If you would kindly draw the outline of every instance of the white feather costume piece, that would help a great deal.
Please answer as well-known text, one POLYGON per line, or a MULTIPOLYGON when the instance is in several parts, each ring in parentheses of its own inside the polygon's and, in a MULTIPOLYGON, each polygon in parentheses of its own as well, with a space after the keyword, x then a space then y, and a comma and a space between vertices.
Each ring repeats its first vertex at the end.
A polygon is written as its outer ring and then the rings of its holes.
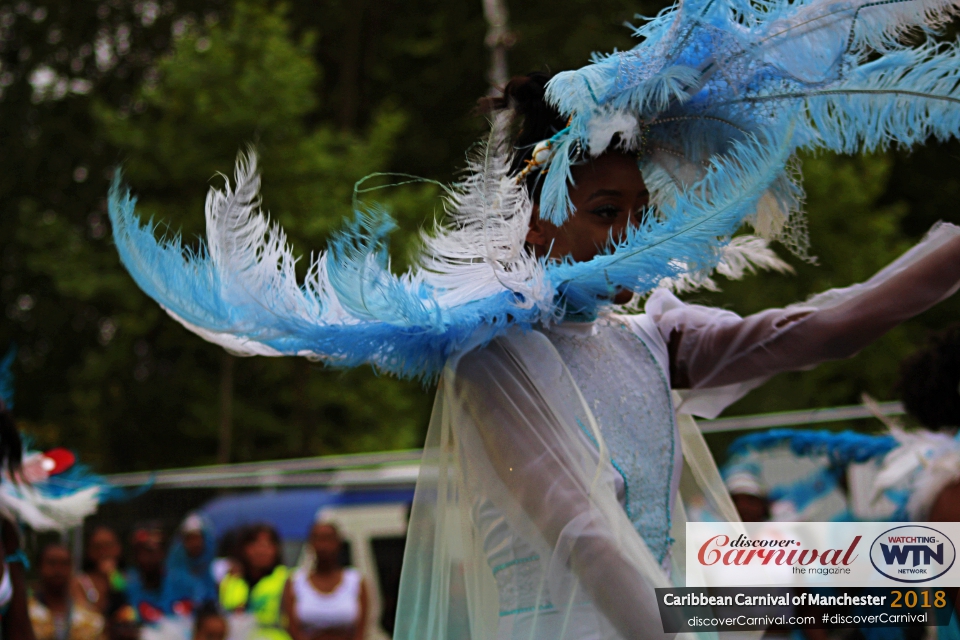
POLYGON ((892 428, 891 433, 901 445, 886 455, 876 481, 877 494, 889 489, 910 491, 907 511, 912 521, 925 521, 937 497, 944 488, 960 479, 960 441, 955 437, 924 430, 908 431, 892 428))

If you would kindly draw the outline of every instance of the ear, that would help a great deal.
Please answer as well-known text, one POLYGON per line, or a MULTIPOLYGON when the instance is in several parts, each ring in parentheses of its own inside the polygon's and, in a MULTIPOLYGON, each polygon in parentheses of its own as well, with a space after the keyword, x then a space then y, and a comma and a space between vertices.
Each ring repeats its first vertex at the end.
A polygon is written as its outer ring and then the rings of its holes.
POLYGON ((547 242, 547 235, 545 231, 544 224, 539 217, 539 204, 534 204, 532 210, 528 231, 525 238, 526 242, 535 247, 542 248, 546 246, 547 242))

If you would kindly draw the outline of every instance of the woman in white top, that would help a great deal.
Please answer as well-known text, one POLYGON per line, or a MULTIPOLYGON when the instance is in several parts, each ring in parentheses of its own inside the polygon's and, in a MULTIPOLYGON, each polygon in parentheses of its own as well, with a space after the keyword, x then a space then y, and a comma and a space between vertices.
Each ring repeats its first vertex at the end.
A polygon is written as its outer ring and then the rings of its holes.
POLYGON ((341 567, 342 540, 335 525, 328 523, 315 523, 311 530, 309 539, 316 560, 310 571, 298 571, 290 579, 285 589, 283 605, 288 622, 288 631, 294 640, 361 640, 364 636, 368 604, 366 587, 358 569, 341 567))

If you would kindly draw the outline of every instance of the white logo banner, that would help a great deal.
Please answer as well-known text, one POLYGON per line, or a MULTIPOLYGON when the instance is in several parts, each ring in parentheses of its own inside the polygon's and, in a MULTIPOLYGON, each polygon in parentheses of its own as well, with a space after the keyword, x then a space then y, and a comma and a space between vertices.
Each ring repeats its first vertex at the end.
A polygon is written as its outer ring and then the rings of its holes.
POLYGON ((957 552, 954 541, 960 545, 960 523, 833 522, 805 523, 781 522, 747 523, 693 522, 687 524, 686 567, 687 587, 770 586, 841 586, 960 587, 960 566, 955 563, 957 552))

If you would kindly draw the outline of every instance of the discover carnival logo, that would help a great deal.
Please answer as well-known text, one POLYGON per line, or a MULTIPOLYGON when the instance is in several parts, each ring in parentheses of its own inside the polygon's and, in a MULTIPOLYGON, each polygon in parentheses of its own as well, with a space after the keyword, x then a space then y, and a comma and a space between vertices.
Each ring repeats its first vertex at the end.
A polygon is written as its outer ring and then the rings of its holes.
POLYGON ((842 571, 849 573, 848 567, 858 556, 856 549, 862 537, 858 534, 843 547, 823 549, 804 547, 800 540, 792 539, 754 539, 742 534, 732 540, 728 535, 719 534, 711 537, 702 544, 697 555, 698 562, 703 566, 781 566, 796 567, 803 573, 830 575, 842 571))
POLYGON ((906 525, 889 529, 876 538, 871 546, 869 557, 875 569, 884 576, 896 581, 908 583, 918 583, 933 580, 949 571, 956 558, 956 550, 951 540, 941 532, 929 527, 917 525, 906 525))

